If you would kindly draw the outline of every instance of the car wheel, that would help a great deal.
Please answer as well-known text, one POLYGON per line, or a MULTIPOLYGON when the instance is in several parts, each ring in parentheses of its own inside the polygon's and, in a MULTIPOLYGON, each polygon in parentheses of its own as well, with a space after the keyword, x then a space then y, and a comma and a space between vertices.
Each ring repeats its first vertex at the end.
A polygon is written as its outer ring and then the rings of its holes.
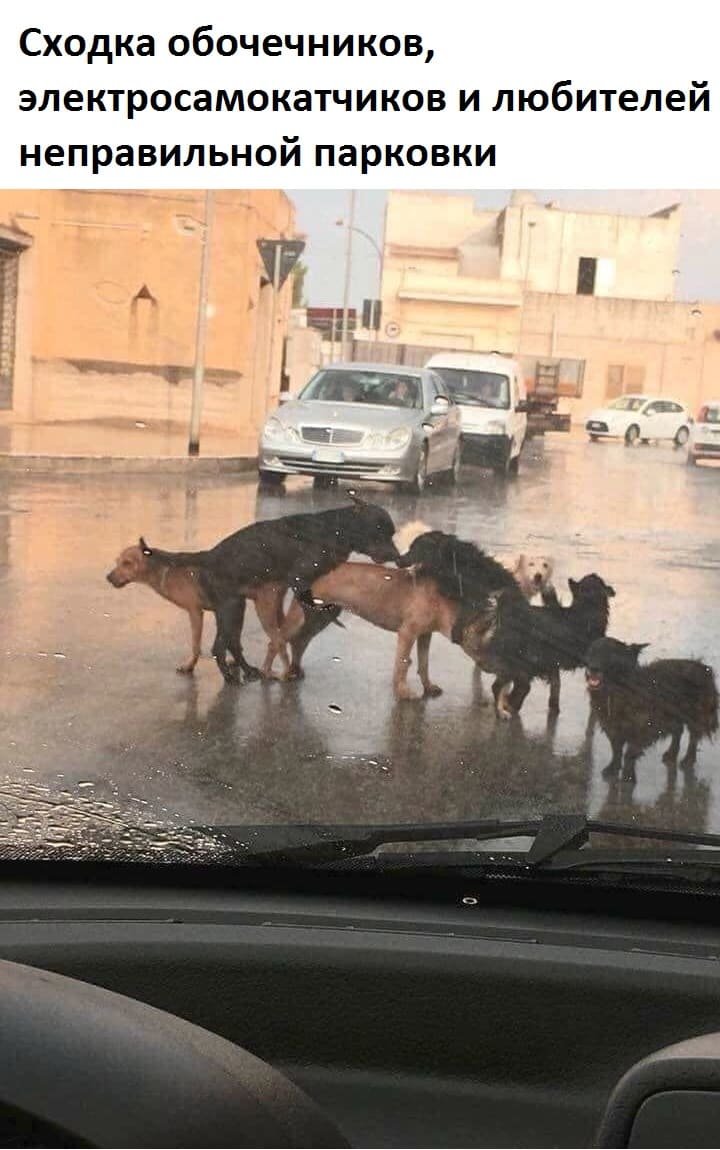
POLYGON ((680 447, 687 444, 689 437, 689 431, 686 426, 682 426, 677 432, 674 441, 676 446, 680 447))
POLYGON ((422 449, 414 479, 405 485, 406 490, 411 494, 420 495, 426 490, 429 481, 428 476, 428 450, 426 444, 422 449))
POLYGON ((258 473, 260 485, 267 488, 277 488, 282 486, 285 481, 285 475, 260 469, 258 473))
POLYGON ((335 477, 330 475, 317 475, 313 477, 313 485, 315 489, 326 490, 335 485, 337 481, 335 477))
POLYGON ((494 474, 500 477, 506 478, 512 473, 511 468, 511 458, 510 453, 512 449, 512 444, 508 449, 508 455, 501 461, 494 464, 492 468, 494 474))
POLYGON ((631 425, 627 430, 625 436, 625 441, 628 446, 634 446, 640 437, 640 428, 636 425, 631 425))

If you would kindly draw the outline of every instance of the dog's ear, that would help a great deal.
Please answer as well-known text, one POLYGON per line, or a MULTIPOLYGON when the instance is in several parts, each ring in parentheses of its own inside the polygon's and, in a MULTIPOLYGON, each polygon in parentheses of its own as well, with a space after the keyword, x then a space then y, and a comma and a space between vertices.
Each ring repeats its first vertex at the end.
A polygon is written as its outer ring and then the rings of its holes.
POLYGON ((637 661, 641 652, 645 649, 650 646, 650 643, 640 643, 638 644, 629 644, 628 648, 633 657, 637 661))
POLYGON ((517 575, 522 569, 525 563, 526 557, 524 553, 520 553, 515 559, 510 569, 512 574, 517 575))
POLYGON ((143 536, 141 536, 139 540, 139 545, 143 555, 148 556, 152 556, 152 549, 148 545, 143 536))
POLYGON ((615 589, 606 583, 605 588, 606 595, 610 598, 615 597, 616 595, 615 589))

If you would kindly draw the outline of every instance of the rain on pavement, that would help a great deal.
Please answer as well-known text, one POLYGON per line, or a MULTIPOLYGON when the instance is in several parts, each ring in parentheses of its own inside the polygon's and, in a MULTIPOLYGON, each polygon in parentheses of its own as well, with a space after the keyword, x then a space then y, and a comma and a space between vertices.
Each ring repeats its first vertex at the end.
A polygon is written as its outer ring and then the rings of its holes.
MULTIPOLYGON (((0 836, 66 836, 62 810, 81 822, 104 818, 112 832, 129 821, 151 830, 191 824, 348 823, 534 816, 560 810, 685 829, 720 831, 720 746, 703 743, 696 770, 670 787, 660 744, 638 763, 637 784, 610 792, 601 772, 610 755, 603 733, 586 734, 588 707, 582 672, 563 676, 560 716, 547 723, 547 686, 536 682, 518 720, 498 722, 489 703, 490 678, 478 675, 466 657, 439 635, 431 643, 431 671, 445 694, 427 701, 395 703, 390 692, 395 637, 345 614, 345 630, 330 626, 307 650, 305 681, 225 687, 210 656, 215 621, 206 615, 203 656, 192 679, 174 670, 189 651, 188 616, 141 585, 115 590, 104 580, 119 551, 142 535, 164 548, 202 548, 254 520, 337 505, 343 491, 314 491, 308 480, 291 480, 284 495, 258 493, 253 475, 206 478, 100 475, 4 478, 0 495, 2 714, 0 721, 0 836)), ((652 643, 646 657, 701 656, 720 671, 720 636, 708 622, 720 583, 717 467, 687 468, 684 451, 662 446, 592 445, 576 433, 529 442, 519 478, 509 482, 467 467, 456 493, 430 492, 419 501, 386 488, 365 489, 401 523, 416 517, 504 556, 523 551, 553 556, 556 585, 567 601, 567 579, 596 571, 615 586, 609 633, 629 641, 652 643)), ((259 664, 265 646, 252 606, 248 605, 244 642, 247 658, 259 664)))

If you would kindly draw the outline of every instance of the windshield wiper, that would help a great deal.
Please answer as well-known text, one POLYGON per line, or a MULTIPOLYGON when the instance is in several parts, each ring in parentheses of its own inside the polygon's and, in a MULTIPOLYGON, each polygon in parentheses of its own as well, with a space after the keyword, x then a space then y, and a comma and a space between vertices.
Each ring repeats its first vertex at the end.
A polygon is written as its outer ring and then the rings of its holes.
MULTIPOLYGON (((407 823, 366 826, 316 825, 256 826, 218 826, 203 829, 222 834, 227 846, 236 845, 236 861, 262 865, 315 865, 361 858, 391 844, 480 842, 529 837, 534 840, 529 850, 504 856, 507 862, 515 861, 527 869, 575 869, 597 861, 594 851, 582 851, 593 834, 677 844, 684 847, 708 847, 718 849, 716 865, 720 866, 720 835, 594 820, 578 814, 554 814, 527 820, 488 820, 442 823, 407 823), (573 855, 564 862, 559 858, 568 852, 573 855)), ((707 865, 709 852, 694 851, 697 864, 707 865)), ((625 856, 602 853, 604 862, 621 862, 625 856)), ((484 851, 471 852, 474 865, 483 865, 484 851)), ((468 865, 468 850, 462 851, 463 865, 468 865)), ((393 859, 394 855, 384 855, 382 861, 393 859)))

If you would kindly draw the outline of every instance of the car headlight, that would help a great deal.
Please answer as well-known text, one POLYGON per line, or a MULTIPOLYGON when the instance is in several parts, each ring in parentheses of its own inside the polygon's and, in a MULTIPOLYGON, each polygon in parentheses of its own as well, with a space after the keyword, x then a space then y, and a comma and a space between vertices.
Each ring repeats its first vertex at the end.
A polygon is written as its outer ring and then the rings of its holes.
POLYGON ((495 434, 500 435, 505 434, 506 430, 505 423, 501 420, 490 420, 487 425, 487 432, 490 434, 495 434))
POLYGON ((366 445, 371 448, 379 448, 400 449, 406 446, 410 441, 412 434, 410 429, 406 427, 400 427, 390 432, 375 432, 370 434, 366 441, 366 445))
POLYGON ((263 438, 271 442, 289 441, 294 443, 299 442, 299 435, 295 429, 284 424, 276 418, 272 418, 267 421, 263 430, 263 438))
POLYGON ((388 447, 394 449, 399 449, 407 446, 411 438, 411 432, 409 428, 405 427, 400 427, 387 434, 386 441, 388 447))

